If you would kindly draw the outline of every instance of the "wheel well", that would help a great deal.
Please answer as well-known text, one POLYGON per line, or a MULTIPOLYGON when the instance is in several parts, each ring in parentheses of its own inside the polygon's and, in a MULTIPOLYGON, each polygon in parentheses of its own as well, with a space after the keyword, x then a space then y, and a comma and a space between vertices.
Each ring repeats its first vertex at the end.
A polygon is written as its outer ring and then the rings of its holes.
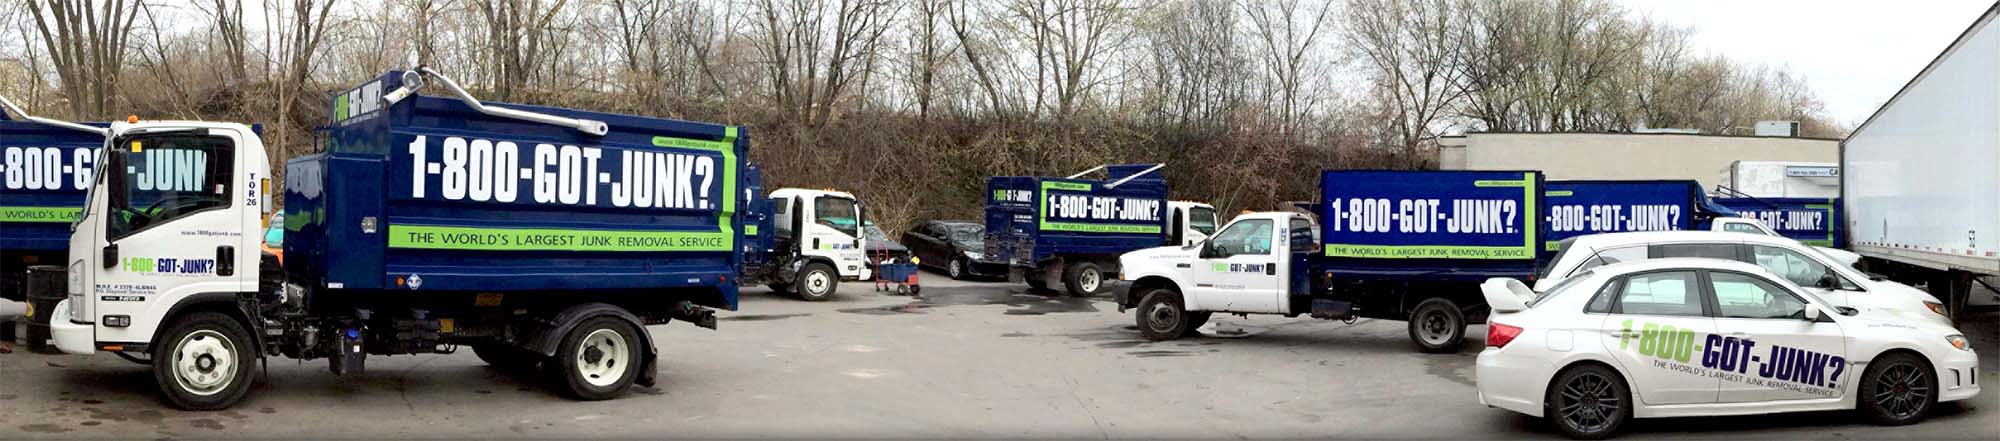
MULTIPOLYGON (((1912 356, 1919 361, 1927 372, 1934 376, 1937 375, 1935 366, 1929 358, 1920 352, 1907 348, 1902 348, 1898 347, 1885 350, 1870 358, 1870 362, 1868 365, 1871 369, 1875 364, 1872 360, 1877 360, 1890 355, 1899 354, 1907 354, 1912 356)), ((1942 378, 1935 379, 1941 383, 1945 380, 1942 378)))
POLYGON ((261 354, 262 348, 262 339, 261 330, 239 305, 239 297, 232 293, 204 293, 193 295, 178 302, 161 319, 148 346, 148 352, 159 346, 159 339, 163 337, 167 328, 185 316, 199 312, 217 312, 236 320, 251 334, 253 345, 261 354))
POLYGON ((1143 298, 1144 294, 1150 290, 1155 289, 1164 288, 1173 290, 1177 292, 1182 292, 1181 288, 1169 278, 1158 276, 1147 276, 1134 281, 1130 291, 1131 295, 1127 296, 1127 300, 1130 304, 1123 306, 1136 306, 1143 298))
POLYGON ((1625 373, 1609 363, 1600 360, 1590 359, 1583 359, 1574 361, 1557 370, 1550 378, 1549 382, 1544 389, 1544 406, 1550 405, 1545 395, 1556 386, 1553 380, 1572 370, 1588 365, 1599 366, 1610 372, 1622 384, 1636 405, 1639 393, 1634 387, 1632 382, 1626 377, 1625 373))

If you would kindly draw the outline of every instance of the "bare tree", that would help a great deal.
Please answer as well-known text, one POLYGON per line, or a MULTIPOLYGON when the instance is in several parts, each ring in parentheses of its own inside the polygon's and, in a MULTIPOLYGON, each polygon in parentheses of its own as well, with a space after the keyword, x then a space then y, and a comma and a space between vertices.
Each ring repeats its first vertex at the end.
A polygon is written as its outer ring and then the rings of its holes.
POLYGON ((548 48, 551 44, 554 21, 570 0, 467 0, 473 2, 487 26, 487 44, 485 57, 488 63, 488 73, 494 77, 493 92, 497 99, 508 100, 531 83, 537 70, 547 63, 548 48))
POLYGON ((116 93, 124 64, 127 41, 139 12, 145 5, 138 0, 28 0, 27 4, 43 43, 51 57, 64 94, 69 100, 71 114, 83 118, 99 117, 106 114, 116 93))
POLYGON ((1274 89, 1268 98, 1274 102, 1280 128, 1288 132, 1294 129, 1308 99, 1304 83, 1311 74, 1311 60, 1322 30, 1328 23, 1328 16, 1335 9, 1331 0, 1322 0, 1311 10, 1306 9, 1308 0, 1245 0, 1242 7, 1252 23, 1260 51, 1260 57, 1274 89))
POLYGON ((1450 4, 1444 0, 1354 0, 1347 8, 1346 24, 1351 46, 1374 72, 1373 91, 1386 121, 1386 142, 1408 151, 1434 144, 1437 137, 1442 134, 1447 118, 1465 95, 1457 82, 1451 62, 1453 49, 1445 37, 1457 24, 1452 19, 1450 4))

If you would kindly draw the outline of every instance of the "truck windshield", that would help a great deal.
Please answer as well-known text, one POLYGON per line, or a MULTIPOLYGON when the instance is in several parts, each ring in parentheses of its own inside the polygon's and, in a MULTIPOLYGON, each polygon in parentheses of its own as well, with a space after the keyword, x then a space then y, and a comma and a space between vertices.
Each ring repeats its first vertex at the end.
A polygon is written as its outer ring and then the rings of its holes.
POLYGON ((855 200, 848 198, 829 196, 822 196, 814 199, 814 216, 818 223, 831 227, 850 236, 858 236, 858 214, 855 200))
POLYGON ((119 137, 104 154, 107 160, 106 193, 109 214, 106 225, 107 238, 113 240, 195 213, 229 206, 232 192, 234 145, 230 138, 193 132, 154 133, 119 137))
POLYGON ((1204 234, 1211 235, 1215 233, 1217 226, 1216 212, 1213 208, 1197 206, 1190 209, 1189 214, 1190 219, 1189 224, 1191 228, 1204 234))

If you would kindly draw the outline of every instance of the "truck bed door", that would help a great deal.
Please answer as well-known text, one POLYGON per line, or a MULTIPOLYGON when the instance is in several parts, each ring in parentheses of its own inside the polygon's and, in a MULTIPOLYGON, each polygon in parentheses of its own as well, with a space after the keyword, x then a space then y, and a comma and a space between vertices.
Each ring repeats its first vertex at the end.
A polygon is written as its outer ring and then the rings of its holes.
POLYGON ((1255 313, 1278 313, 1286 274, 1279 262, 1289 258, 1289 253, 1282 249, 1286 243, 1281 229, 1276 228, 1274 219, 1244 219, 1232 224, 1216 235, 1202 252, 1200 260, 1192 270, 1192 278, 1195 282, 1194 294, 1203 310, 1255 313))

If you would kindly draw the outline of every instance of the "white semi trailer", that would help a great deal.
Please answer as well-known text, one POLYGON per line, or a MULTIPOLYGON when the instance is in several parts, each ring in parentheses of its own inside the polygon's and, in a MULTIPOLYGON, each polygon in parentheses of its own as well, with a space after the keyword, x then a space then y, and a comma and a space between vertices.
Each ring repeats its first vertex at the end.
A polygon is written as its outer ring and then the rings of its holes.
POLYGON ((2000 25, 1994 24, 2000 3, 1983 13, 1963 34, 1842 143, 1841 161, 1844 214, 1854 251, 1863 256, 1863 268, 1908 283, 1924 283, 1959 319, 1967 308, 1992 304, 1993 287, 2000 278, 2000 25))

